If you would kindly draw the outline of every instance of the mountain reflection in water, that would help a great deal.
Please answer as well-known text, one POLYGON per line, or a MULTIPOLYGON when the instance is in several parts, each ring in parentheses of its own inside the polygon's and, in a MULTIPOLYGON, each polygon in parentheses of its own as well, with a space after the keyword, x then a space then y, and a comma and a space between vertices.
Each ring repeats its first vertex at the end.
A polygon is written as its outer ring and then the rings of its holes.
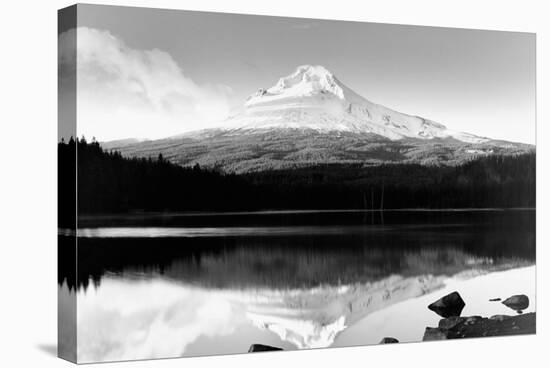
MULTIPOLYGON (((78 307, 78 351, 81 362, 246 352, 252 342, 278 346, 285 349, 320 348, 334 345, 340 335, 372 314, 441 290, 454 280, 486 278, 494 272, 534 265, 534 211, 478 211, 454 213, 403 213, 386 215, 383 222, 355 213, 265 215, 255 219, 229 218, 175 218, 136 222, 126 219, 110 221, 111 228, 91 225, 79 231, 78 248, 79 265, 77 278, 66 269, 61 259, 60 286, 68 298, 76 292, 78 307)), ((403 327, 412 340, 420 340, 425 326, 412 324, 403 327)), ((60 246, 72 247, 73 236, 60 232, 60 246)), ((530 289, 535 279, 525 278, 525 290, 530 289)), ((501 281, 496 281, 492 289, 506 288, 501 281)), ((355 338, 357 344, 373 343, 362 338, 355 338)), ((349 336, 364 336, 357 332, 349 336)))

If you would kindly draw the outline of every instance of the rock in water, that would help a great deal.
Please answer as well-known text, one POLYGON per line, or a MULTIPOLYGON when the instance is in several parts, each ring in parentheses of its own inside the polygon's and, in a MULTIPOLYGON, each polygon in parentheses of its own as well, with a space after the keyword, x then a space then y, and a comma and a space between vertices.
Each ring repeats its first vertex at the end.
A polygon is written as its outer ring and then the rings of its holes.
POLYGON ((529 300, 527 296, 525 295, 515 295, 508 298, 501 303, 512 309, 517 311, 521 311, 529 307, 529 300))
POLYGON ((459 324, 464 322, 466 318, 462 317, 458 317, 454 316, 456 317, 452 317, 441 319, 439 323, 438 327, 442 329, 450 329, 454 327, 459 324))
POLYGON ((518 335, 521 334, 532 334, 536 332, 536 317, 535 313, 527 313, 527 314, 516 316, 505 316, 499 315, 488 318, 483 318, 479 316, 463 317, 453 317, 444 319, 439 322, 439 326, 435 328, 427 327, 424 334, 423 341, 427 341, 453 339, 492 336, 518 335))
POLYGON ((423 341, 431 341, 444 340, 448 339, 448 332, 449 330, 442 328, 438 328, 426 327, 425 332, 423 337, 423 341))
POLYGON ((284 349, 280 348, 267 345, 259 344, 252 344, 249 349, 248 352, 255 352, 274 351, 280 351, 284 349))
POLYGON ((380 344, 384 344, 399 343, 399 342, 396 338, 390 337, 385 337, 378 343, 380 344))
POLYGON ((511 316, 505 315, 495 315, 490 317, 491 320, 499 321, 501 322, 507 319, 512 318, 511 316))
POLYGON ((442 317, 446 318, 451 317, 459 317, 465 305, 465 304, 459 293, 455 291, 445 296, 433 303, 427 307, 442 317))

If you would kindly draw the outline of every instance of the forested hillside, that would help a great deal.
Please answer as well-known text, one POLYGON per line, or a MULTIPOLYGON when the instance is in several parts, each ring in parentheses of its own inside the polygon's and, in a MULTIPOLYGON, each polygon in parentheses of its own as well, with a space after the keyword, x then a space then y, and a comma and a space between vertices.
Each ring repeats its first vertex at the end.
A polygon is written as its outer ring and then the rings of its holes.
POLYGON ((58 144, 60 199, 60 219, 75 206, 70 195, 74 180, 75 149, 78 149, 78 213, 107 213, 137 211, 235 211, 273 209, 361 209, 436 208, 535 207, 535 152, 509 156, 492 155, 480 157, 457 166, 434 166, 415 164, 385 164, 373 166, 358 164, 321 164, 305 168, 265 171, 236 175, 202 168, 198 165, 183 168, 166 160, 160 155, 156 158, 125 158, 118 152, 105 152, 98 143, 72 139, 58 144))

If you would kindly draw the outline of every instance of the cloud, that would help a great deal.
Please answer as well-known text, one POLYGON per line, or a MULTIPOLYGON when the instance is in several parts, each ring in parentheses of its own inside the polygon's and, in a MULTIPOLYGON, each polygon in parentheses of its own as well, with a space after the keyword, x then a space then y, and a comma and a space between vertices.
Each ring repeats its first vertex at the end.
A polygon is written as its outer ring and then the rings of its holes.
POLYGON ((209 126, 224 119, 229 113, 228 97, 232 91, 229 87, 221 85, 199 85, 185 75, 182 69, 170 54, 158 49, 144 50, 132 48, 119 38, 107 31, 83 27, 63 32, 59 37, 59 70, 61 83, 70 79, 71 70, 76 63, 77 77, 77 125, 78 135, 94 136, 101 140, 106 140, 133 137, 144 138, 159 138, 209 126), (74 54, 74 40, 76 36, 77 50, 74 54))

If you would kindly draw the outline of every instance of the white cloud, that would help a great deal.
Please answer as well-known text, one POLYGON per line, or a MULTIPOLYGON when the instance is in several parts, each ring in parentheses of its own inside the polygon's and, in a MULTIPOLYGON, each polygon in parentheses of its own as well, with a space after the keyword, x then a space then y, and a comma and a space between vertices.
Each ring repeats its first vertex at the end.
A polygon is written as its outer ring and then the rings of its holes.
POLYGON ((229 112, 228 95, 232 92, 229 87, 221 85, 199 85, 184 74, 181 68, 169 53, 158 49, 142 50, 129 47, 124 41, 107 31, 83 27, 63 32, 59 37, 59 48, 60 76, 74 64, 74 53, 70 51, 76 32, 77 42, 77 107, 78 135, 94 136, 101 140, 105 140, 134 137, 141 138, 158 138, 206 127, 225 118, 229 112))

